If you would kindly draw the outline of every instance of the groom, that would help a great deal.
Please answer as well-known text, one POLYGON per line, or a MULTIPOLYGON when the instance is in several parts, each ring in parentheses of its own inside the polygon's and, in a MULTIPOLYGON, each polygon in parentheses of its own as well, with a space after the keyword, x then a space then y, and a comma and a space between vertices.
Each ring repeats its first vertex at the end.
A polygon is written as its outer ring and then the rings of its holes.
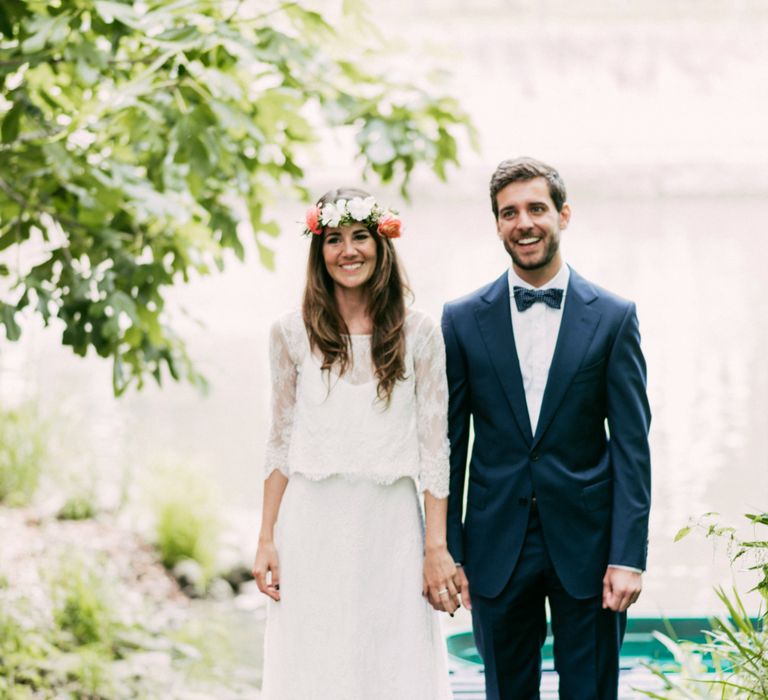
POLYGON ((446 304, 442 320, 450 395, 451 480, 448 513, 448 546, 455 560, 463 564, 458 575, 463 601, 472 611, 475 639, 485 664, 487 699, 526 700, 540 697, 541 649, 546 633, 545 599, 549 601, 561 700, 599 700, 617 698, 619 652, 626 622, 626 609, 638 599, 646 557, 650 498, 649 409, 645 387, 646 374, 634 304, 590 283, 563 263, 558 243, 572 216, 563 181, 555 169, 532 158, 502 161, 491 179, 490 192, 497 233, 511 259, 511 267, 496 280, 464 298, 446 304), (465 477, 469 475, 465 515, 463 512, 465 477), (474 432, 469 469, 470 418, 474 432))

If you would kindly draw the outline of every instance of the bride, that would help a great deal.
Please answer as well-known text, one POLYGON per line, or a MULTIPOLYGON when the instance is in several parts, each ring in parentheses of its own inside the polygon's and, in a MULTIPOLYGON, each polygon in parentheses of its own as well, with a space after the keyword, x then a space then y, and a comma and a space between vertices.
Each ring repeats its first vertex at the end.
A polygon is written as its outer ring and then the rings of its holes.
POLYGON ((360 189, 346 188, 328 191, 307 214, 306 231, 311 240, 302 310, 279 319, 271 328, 272 421, 267 450, 262 523, 253 571, 258 587, 269 596, 262 691, 264 700, 446 700, 450 697, 444 645, 435 609, 454 613, 459 604, 458 571, 446 548, 445 519, 448 490, 447 391, 443 342, 439 328, 429 317, 405 307, 406 286, 391 239, 400 236, 401 220, 360 189), (424 520, 417 491, 424 492, 424 520))

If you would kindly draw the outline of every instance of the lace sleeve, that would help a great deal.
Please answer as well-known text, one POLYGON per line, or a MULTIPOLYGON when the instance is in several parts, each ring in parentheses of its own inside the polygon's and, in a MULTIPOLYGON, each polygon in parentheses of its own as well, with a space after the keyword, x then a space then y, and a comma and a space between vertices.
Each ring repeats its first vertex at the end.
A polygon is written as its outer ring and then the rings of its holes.
POLYGON ((277 321, 273 325, 270 332, 270 345, 269 349, 272 387, 271 416, 271 424, 267 443, 264 475, 266 479, 276 469, 280 470, 285 476, 289 476, 288 454, 291 436, 296 393, 297 368, 289 350, 289 346, 281 322, 277 321))
POLYGON ((445 348, 439 327, 426 317, 419 327, 417 343, 414 354, 420 470, 419 476, 420 490, 429 492, 437 498, 447 497, 449 481, 449 445, 447 433, 448 393, 445 360, 445 348))

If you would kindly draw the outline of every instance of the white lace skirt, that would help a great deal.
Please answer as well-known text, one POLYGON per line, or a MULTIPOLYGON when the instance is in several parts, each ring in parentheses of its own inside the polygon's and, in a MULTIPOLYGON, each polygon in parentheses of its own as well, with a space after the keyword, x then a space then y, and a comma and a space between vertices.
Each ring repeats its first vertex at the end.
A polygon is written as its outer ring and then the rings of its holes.
POLYGON ((368 480, 336 476, 316 481, 292 474, 284 495, 275 534, 280 562, 280 602, 269 601, 264 660, 263 700, 446 700, 450 698, 445 647, 437 615, 422 595, 423 523, 414 481, 405 477, 390 485, 380 485, 368 480))

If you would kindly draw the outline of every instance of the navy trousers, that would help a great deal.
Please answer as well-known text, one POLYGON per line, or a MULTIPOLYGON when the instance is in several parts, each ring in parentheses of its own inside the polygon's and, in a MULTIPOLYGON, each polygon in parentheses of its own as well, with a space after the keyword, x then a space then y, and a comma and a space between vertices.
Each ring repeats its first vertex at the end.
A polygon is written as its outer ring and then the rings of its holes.
POLYGON ((626 614, 602 609, 602 596, 585 599, 574 599, 564 590, 556 574, 547 551, 538 514, 534 506, 531 512, 522 553, 510 579, 500 594, 493 598, 472 595, 472 612, 475 640, 485 665, 487 700, 538 700, 541 675, 541 649, 546 637, 546 619, 545 600, 549 599, 554 645, 555 667, 559 675, 559 700, 616 700, 618 693, 619 652, 626 625, 626 614))

